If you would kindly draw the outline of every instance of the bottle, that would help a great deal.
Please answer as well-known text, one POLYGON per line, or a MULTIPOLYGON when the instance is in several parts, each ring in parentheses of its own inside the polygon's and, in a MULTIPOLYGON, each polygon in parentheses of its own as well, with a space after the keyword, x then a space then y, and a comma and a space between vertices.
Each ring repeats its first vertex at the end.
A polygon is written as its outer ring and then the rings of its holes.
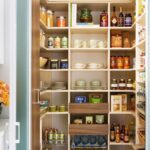
POLYGON ((124 142, 127 143, 129 142, 129 134, 127 126, 125 129, 124 142))
POLYGON ((129 13, 125 15, 124 24, 125 27, 129 27, 132 26, 132 17, 130 13, 129 13))
POLYGON ((108 15, 105 11, 104 9, 103 11, 100 15, 100 26, 103 27, 108 27, 108 15))
POLYGON ((117 79, 112 79, 111 86, 112 91, 113 90, 117 90, 118 88, 118 86, 117 79))
POLYGON ((123 124, 122 126, 120 135, 120 139, 123 140, 124 140, 125 130, 125 126, 123 124))
POLYGON ((116 140, 115 138, 116 143, 120 143, 120 132, 119 127, 117 127, 116 134, 116 140))
POLYGON ((111 18, 111 26, 117 26, 118 24, 118 20, 116 16, 116 12, 114 11, 116 11, 116 7, 114 5, 113 10, 113 14, 111 18))
POLYGON ((122 12, 122 7, 120 7, 120 11, 118 19, 118 25, 119 27, 123 27, 124 25, 124 16, 122 12))
POLYGON ((114 124, 111 125, 110 134, 110 141, 115 141, 115 131, 114 124))
POLYGON ((127 90, 133 90, 133 80, 132 79, 128 79, 127 82, 127 90))
POLYGON ((125 90, 126 88, 126 86, 125 79, 120 79, 119 82, 118 87, 119 85, 119 90, 125 90))

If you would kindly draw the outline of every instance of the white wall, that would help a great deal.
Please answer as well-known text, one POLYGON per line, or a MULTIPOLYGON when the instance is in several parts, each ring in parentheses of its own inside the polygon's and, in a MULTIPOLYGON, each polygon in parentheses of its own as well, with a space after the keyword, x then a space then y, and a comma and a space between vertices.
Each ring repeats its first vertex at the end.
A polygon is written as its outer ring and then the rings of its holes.
MULTIPOLYGON (((9 57, 9 49, 8 44, 10 44, 6 41, 8 41, 8 33, 7 31, 9 30, 3 29, 5 30, 4 39, 5 43, 4 41, 4 64, 2 65, 0 65, 0 80, 2 80, 8 83, 9 85, 9 72, 10 74, 9 69, 9 64, 10 66, 9 62, 10 64, 9 57)), ((9 116, 9 107, 3 107, 3 110, 1 116, 0 114, 0 118, 8 118, 9 116)), ((8 21, 8 16, 6 17, 7 16, 3 17, 5 18, 4 23, 5 21, 5 25, 4 25, 6 28, 8 21)), ((7 9, 7 7, 6 9, 8 1, 5 1, 5 13, 6 15, 7 9)), ((2 21, 0 18, 0 23, 1 25, 2 21)))

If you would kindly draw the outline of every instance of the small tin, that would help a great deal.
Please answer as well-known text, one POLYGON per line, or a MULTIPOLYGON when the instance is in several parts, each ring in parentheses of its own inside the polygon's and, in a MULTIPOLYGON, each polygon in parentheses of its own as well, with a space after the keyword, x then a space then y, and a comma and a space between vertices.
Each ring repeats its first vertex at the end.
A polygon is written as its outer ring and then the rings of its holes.
POLYGON ((60 62, 60 69, 68 69, 68 59, 61 59, 60 62))

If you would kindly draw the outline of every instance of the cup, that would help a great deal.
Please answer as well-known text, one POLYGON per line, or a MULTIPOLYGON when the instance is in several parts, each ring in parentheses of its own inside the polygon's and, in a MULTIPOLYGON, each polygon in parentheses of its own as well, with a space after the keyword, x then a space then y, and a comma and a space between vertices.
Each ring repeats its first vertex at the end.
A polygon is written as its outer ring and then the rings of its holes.
POLYGON ((80 47, 83 48, 87 48, 87 42, 84 40, 83 39, 80 43, 80 47))
POLYGON ((82 80, 77 80, 76 83, 76 85, 82 87, 86 86, 86 81, 82 80))
POLYGON ((86 64, 80 63, 76 63, 74 66, 74 68, 85 68, 86 66, 86 64))
POLYGON ((80 48, 80 40, 74 40, 74 48, 80 48))
POLYGON ((91 81, 91 86, 101 86, 101 82, 98 80, 95 80, 91 81))
POLYGON ((105 44, 104 41, 97 41, 97 45, 96 43, 97 48, 105 48, 105 44))
POLYGON ((96 123, 99 124, 103 124, 104 122, 104 115, 96 115, 96 123))
POLYGON ((96 45, 95 40, 91 39, 89 43, 89 47, 91 48, 95 48, 96 46, 95 47, 95 43, 96 45))

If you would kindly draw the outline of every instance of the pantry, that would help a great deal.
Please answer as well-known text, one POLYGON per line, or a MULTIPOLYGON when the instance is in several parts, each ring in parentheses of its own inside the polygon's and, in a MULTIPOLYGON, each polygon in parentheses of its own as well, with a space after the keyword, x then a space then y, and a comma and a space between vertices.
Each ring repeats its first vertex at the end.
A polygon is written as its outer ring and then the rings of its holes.
POLYGON ((146 31, 147 33, 146 4, 146 0, 93 0, 92 2, 88 0, 33 0, 32 13, 32 149, 49 150, 75 150, 79 149, 122 150, 144 150, 146 141, 145 136, 146 130, 145 126, 146 120, 146 102, 147 98, 146 91, 147 87, 146 80, 146 75, 147 69, 145 66, 147 58, 147 38, 146 31))

